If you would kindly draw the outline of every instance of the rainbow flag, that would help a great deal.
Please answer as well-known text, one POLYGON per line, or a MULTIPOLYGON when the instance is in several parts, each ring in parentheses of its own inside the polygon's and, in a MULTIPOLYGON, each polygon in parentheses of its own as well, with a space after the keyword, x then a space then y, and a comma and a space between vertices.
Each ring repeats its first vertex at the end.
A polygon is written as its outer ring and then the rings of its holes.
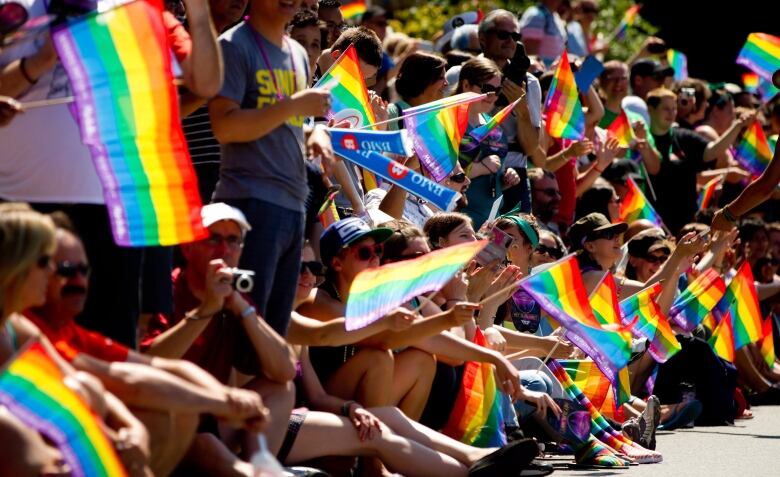
POLYGON ((625 36, 629 27, 634 25, 638 16, 639 12, 641 8, 641 5, 633 5, 627 9, 625 13, 623 18, 619 24, 615 36, 618 40, 622 40, 625 36))
POLYGON ((366 5, 363 0, 359 0, 345 4, 343 4, 340 8, 344 20, 348 20, 357 19, 365 13, 366 9, 366 5))
POLYGON ((719 176, 707 182, 702 189, 700 193, 699 197, 697 201, 698 209, 703 210, 709 207, 718 185, 723 177, 719 176))
POLYGON ((688 287, 675 299, 668 316, 684 330, 690 332, 707 317, 725 293, 726 286, 724 281, 714 269, 709 268, 688 285, 688 287))
POLYGON ((736 63, 745 66, 764 78, 771 81, 772 76, 775 71, 780 68, 780 38, 775 36, 763 33, 751 33, 739 54, 736 63))
POLYGON ((0 402, 20 421, 44 435, 57 445, 74 476, 123 476, 127 475, 111 443, 103 431, 100 419, 78 394, 64 384, 64 376, 43 345, 37 341, 33 341, 22 349, 0 375, 0 402))
POLYGON ((475 146, 486 139, 490 133, 498 127, 506 118, 510 116, 512 112, 522 98, 519 98, 498 112, 488 121, 483 125, 476 128, 469 132, 469 136, 473 137, 475 146))
POLYGON ((631 397, 629 373, 627 368, 622 368, 618 374, 618 386, 613 386, 609 380, 591 360, 556 360, 565 369, 570 378, 601 414, 609 418, 622 420, 622 404, 629 401, 631 397))
POLYGON ((662 288, 660 284, 655 284, 620 302, 623 323, 630 321, 635 317, 639 317, 638 324, 633 328, 634 336, 646 338, 649 342, 648 351, 657 362, 664 363, 675 354, 681 350, 681 346, 670 326, 668 319, 663 314, 655 301, 655 297, 661 292, 662 288))
POLYGON ((359 128, 374 124, 376 120, 372 109, 356 49, 351 43, 331 67, 326 71, 314 86, 314 88, 330 89, 331 95, 331 111, 326 115, 328 119, 349 120, 353 128, 359 128))
MULTIPOLYGON (((452 438, 476 447, 501 447, 507 443, 503 427, 504 422, 499 393, 495 381, 493 368, 492 364, 469 361, 465 364, 461 386, 449 419, 442 432, 452 438)), ((486 348, 487 343, 481 330, 477 327, 473 343, 486 348)))
POLYGON ((771 369, 774 365, 776 358, 774 347, 772 323, 773 319, 771 314, 764 319, 762 327, 762 337, 759 344, 759 350, 767 365, 771 369))
POLYGON ((667 59, 669 64, 674 70, 674 81, 681 81, 688 78, 687 56, 683 53, 677 50, 671 49, 667 49, 667 59))
POLYGON ((620 333, 628 343, 631 341, 631 330, 638 320, 638 318, 632 322, 626 324, 622 324, 620 307, 614 278, 611 272, 606 272, 601 281, 589 298, 589 302, 597 322, 592 324, 590 323, 584 323, 591 326, 598 327, 620 333))
POLYGON ((774 98, 780 91, 777 87, 775 87, 771 79, 767 79, 760 77, 759 80, 758 92, 761 98, 764 102, 768 102, 774 98))
POLYGON ((200 214, 201 203, 196 178, 180 123, 178 99, 171 71, 171 57, 162 18, 162 0, 131 2, 101 13, 95 12, 70 20, 52 31, 52 37, 73 89, 82 142, 89 147, 102 185, 116 243, 123 246, 171 245, 193 241, 206 237, 200 214))
POLYGON ((561 260, 547 269, 529 276, 521 281, 521 287, 548 313, 562 326, 566 329, 566 337, 593 359, 602 371, 613 383, 617 382, 618 371, 626 366, 631 355, 631 342, 624 334, 598 327, 590 326, 585 323, 598 323, 589 303, 576 258, 572 255, 561 260))
POLYGON ((546 99, 544 109, 546 130, 550 137, 577 140, 584 138, 585 122, 577 88, 567 54, 563 54, 559 62, 546 99))
POLYGON ((323 228, 326 228, 341 219, 340 218, 335 203, 335 197, 339 194, 339 189, 329 191, 325 201, 318 212, 318 216, 323 228))
POLYGON ((723 321, 726 316, 731 315, 731 324, 735 349, 739 349, 748 344, 758 341, 762 335, 762 320, 753 275, 750 265, 746 260, 740 267, 736 274, 728 285, 723 296, 713 310, 716 319, 723 321))
POLYGON ((773 156, 773 151, 770 147, 768 140, 759 121, 755 120, 746 130, 743 135, 742 139, 735 149, 734 156, 737 161, 747 170, 752 174, 758 176, 766 169, 773 156))
POLYGON ((608 136, 618 139, 621 147, 630 147, 631 143, 634 139, 634 133, 631 125, 625 112, 621 108, 621 112, 606 129, 608 136))
POLYGON ((458 156, 460 145, 468 123, 468 112, 469 104, 486 96, 473 93, 464 93, 404 110, 404 121, 406 130, 411 133, 414 149, 422 165, 430 174, 436 182, 442 182, 454 169, 458 156))
POLYGON ((620 205, 619 217, 619 221, 630 223, 639 219, 645 219, 649 220, 658 226, 663 228, 663 222, 660 217, 646 198, 633 179, 629 177, 627 180, 627 192, 620 205))
POLYGON ((732 363, 735 363, 735 344, 731 316, 728 312, 714 328, 712 335, 708 342, 716 354, 722 358, 732 363))
POLYGON ((743 73, 742 78, 743 86, 746 91, 750 93, 755 93, 758 91, 759 83, 759 77, 757 74, 750 72, 746 73, 743 73))
POLYGON ((483 240, 456 245, 425 254, 416 259, 387 264, 380 267, 366 269, 358 274, 351 285, 346 309, 345 326, 348 331, 363 328, 414 297, 424 293, 439 290, 489 242, 483 240))

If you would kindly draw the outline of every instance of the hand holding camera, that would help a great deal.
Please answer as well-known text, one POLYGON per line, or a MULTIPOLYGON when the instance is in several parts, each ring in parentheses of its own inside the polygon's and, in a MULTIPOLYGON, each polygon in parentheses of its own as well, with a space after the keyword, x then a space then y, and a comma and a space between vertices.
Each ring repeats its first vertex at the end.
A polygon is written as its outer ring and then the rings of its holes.
POLYGON ((212 316, 223 309, 225 299, 233 293, 233 276, 232 269, 228 267, 224 260, 217 259, 209 262, 208 268, 206 273, 204 294, 200 308, 199 316, 203 317, 212 316))

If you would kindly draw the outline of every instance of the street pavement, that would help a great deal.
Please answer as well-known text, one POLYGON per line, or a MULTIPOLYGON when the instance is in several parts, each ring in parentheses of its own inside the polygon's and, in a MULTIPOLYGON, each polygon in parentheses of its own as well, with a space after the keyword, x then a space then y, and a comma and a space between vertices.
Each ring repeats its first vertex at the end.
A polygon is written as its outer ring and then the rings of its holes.
POLYGON ((642 477, 648 476, 659 477, 670 476, 679 477, 780 477, 780 406, 763 406, 751 408, 756 417, 751 420, 739 420, 734 426, 714 427, 698 427, 693 429, 670 432, 659 432, 657 438, 657 450, 663 454, 664 459, 663 463, 633 466, 625 470, 557 470, 552 476, 600 477, 607 476, 642 477))

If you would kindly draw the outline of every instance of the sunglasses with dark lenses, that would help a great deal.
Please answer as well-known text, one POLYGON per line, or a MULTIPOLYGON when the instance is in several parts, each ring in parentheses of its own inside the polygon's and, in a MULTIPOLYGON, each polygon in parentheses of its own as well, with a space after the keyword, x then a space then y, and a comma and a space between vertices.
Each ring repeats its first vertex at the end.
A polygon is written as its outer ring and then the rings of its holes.
POLYGON ((543 255, 545 254, 549 256, 554 259, 559 259, 563 257, 563 252, 556 247, 550 247, 540 244, 539 244, 535 251, 543 255))
POLYGON ((667 255, 660 256, 646 255, 643 259, 652 264, 662 264, 666 262, 669 256, 667 255))
POLYGON ((48 267, 52 261, 52 257, 49 255, 41 255, 43 256, 39 257, 36 263, 38 268, 44 269, 48 267))
POLYGON ((371 246, 367 245, 352 248, 354 251, 358 259, 362 261, 367 261, 375 257, 377 258, 381 258, 384 251, 383 244, 376 244, 371 246))
POLYGON ((483 84, 481 87, 481 93, 484 94, 495 93, 496 95, 500 95, 502 91, 502 86, 496 86, 489 84, 483 84))
POLYGON ((466 174, 462 172, 461 173, 455 174, 449 177, 449 180, 456 183, 464 183, 466 179, 466 174))
POLYGON ((61 277, 66 278, 73 278, 79 275, 86 277, 89 275, 91 269, 90 266, 85 263, 73 263, 65 261, 57 263, 56 274, 61 277))
POLYGON ((589 241, 593 241, 601 239, 608 240, 612 240, 618 235, 613 228, 608 230, 597 232, 595 232, 589 236, 589 241))
POLYGON ((491 30, 489 33, 493 34, 496 38, 502 41, 507 40, 511 38, 514 41, 520 41, 522 37, 520 33, 507 31, 508 30, 491 30))
POLYGON ((317 276, 324 276, 324 268, 323 264, 317 261, 302 261, 301 264, 301 274, 308 270, 312 275, 317 276))

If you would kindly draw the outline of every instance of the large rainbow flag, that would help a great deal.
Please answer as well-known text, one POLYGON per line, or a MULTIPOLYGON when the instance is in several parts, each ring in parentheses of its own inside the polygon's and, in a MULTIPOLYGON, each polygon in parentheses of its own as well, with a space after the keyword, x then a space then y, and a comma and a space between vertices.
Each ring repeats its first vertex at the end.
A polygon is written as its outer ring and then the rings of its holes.
POLYGON ((576 140, 584 138, 585 120, 576 83, 568 59, 568 55, 564 53, 559 62, 544 105, 545 123, 546 130, 550 137, 576 140))
POLYGON ((749 263, 745 261, 740 267, 736 274, 728 285, 723 296, 713 310, 716 320, 722 321, 730 315, 735 349, 739 349, 748 344, 758 341, 762 335, 762 321, 753 274, 749 263))
POLYGON ((612 419, 623 420, 622 404, 629 401, 631 397, 630 382, 628 368, 622 368, 618 374, 618 386, 613 385, 593 361, 587 360, 556 360, 565 369, 570 378, 601 414, 612 419))
POLYGON ((767 167, 773 156, 773 151, 769 143, 760 123, 757 119, 747 128, 743 135, 742 139, 735 149, 734 156, 737 161, 746 169, 754 175, 760 175, 767 167))
POLYGON ((770 369, 774 366, 776 359, 773 336, 773 324, 772 326, 773 318, 771 314, 764 319, 762 327, 762 337, 759 344, 759 350, 765 362, 770 369))
POLYGON ((52 37, 73 89, 82 141, 89 147, 102 185, 116 244, 126 246, 174 245, 203 238, 207 235, 200 217, 201 204, 196 178, 180 123, 178 99, 171 71, 171 56, 162 19, 162 0, 133 1, 101 13, 94 12, 71 20, 53 30, 52 37))
POLYGON ((576 258, 574 255, 562 259, 552 266, 542 271, 529 276, 521 281, 521 287, 548 313, 566 329, 566 337, 592 358, 613 384, 617 382, 619 370, 626 366, 631 355, 631 341, 624 334, 599 327, 590 326, 585 323, 598 323, 589 303, 576 258))
POLYGON ((40 342, 33 341, 16 355, 0 376, 0 402, 16 417, 26 425, 44 435, 57 445, 74 476, 95 477, 110 477, 127 475, 111 443, 102 430, 100 420, 79 395, 64 384, 64 376, 40 342))
POLYGON ((630 147, 631 143, 634 139, 634 134, 633 129, 624 110, 621 109, 620 113, 606 129, 608 135, 618 139, 621 147, 630 147))
POLYGON ((750 69, 762 77, 770 81, 774 72, 780 68, 780 38, 775 36, 764 33, 751 33, 739 54, 736 62, 750 69))
MULTIPOLYGON (((442 432, 446 435, 467 444, 479 447, 501 447, 507 443, 503 427, 504 423, 499 393, 496 384, 492 364, 469 361, 465 365, 460 389, 448 421, 442 432)), ((480 346, 488 346, 481 330, 477 328, 474 339, 474 343, 480 346)))
POLYGON ((725 293, 726 286, 724 281, 714 269, 709 268, 688 285, 688 287, 675 299, 668 316, 684 330, 690 332, 703 321, 721 299, 725 293))
POLYGON ((415 259, 392 263, 362 271, 356 276, 351 285, 346 309, 345 326, 348 331, 363 328, 414 297, 427 292, 438 291, 489 242, 483 240, 456 245, 425 254, 415 259))
POLYGON ((459 148, 468 123, 468 112, 469 104, 486 96, 473 93, 462 93, 447 98, 404 110, 403 115, 406 130, 410 132, 413 142, 413 146, 422 166, 427 170, 436 182, 441 182, 452 172, 458 159, 459 148))
POLYGON ((633 331, 635 336, 648 339, 648 350, 651 356, 659 363, 664 363, 675 354, 681 350, 681 346, 670 326, 668 319, 664 316, 654 298, 661 293, 662 287, 657 283, 620 302, 621 311, 624 323, 632 321, 636 317, 640 317, 633 331))
POLYGON ((658 226, 663 228, 663 222, 661 218, 654 209, 641 190, 632 178, 628 176, 627 181, 627 192, 620 205, 619 220, 630 224, 632 222, 639 219, 645 219, 649 220, 658 226))

